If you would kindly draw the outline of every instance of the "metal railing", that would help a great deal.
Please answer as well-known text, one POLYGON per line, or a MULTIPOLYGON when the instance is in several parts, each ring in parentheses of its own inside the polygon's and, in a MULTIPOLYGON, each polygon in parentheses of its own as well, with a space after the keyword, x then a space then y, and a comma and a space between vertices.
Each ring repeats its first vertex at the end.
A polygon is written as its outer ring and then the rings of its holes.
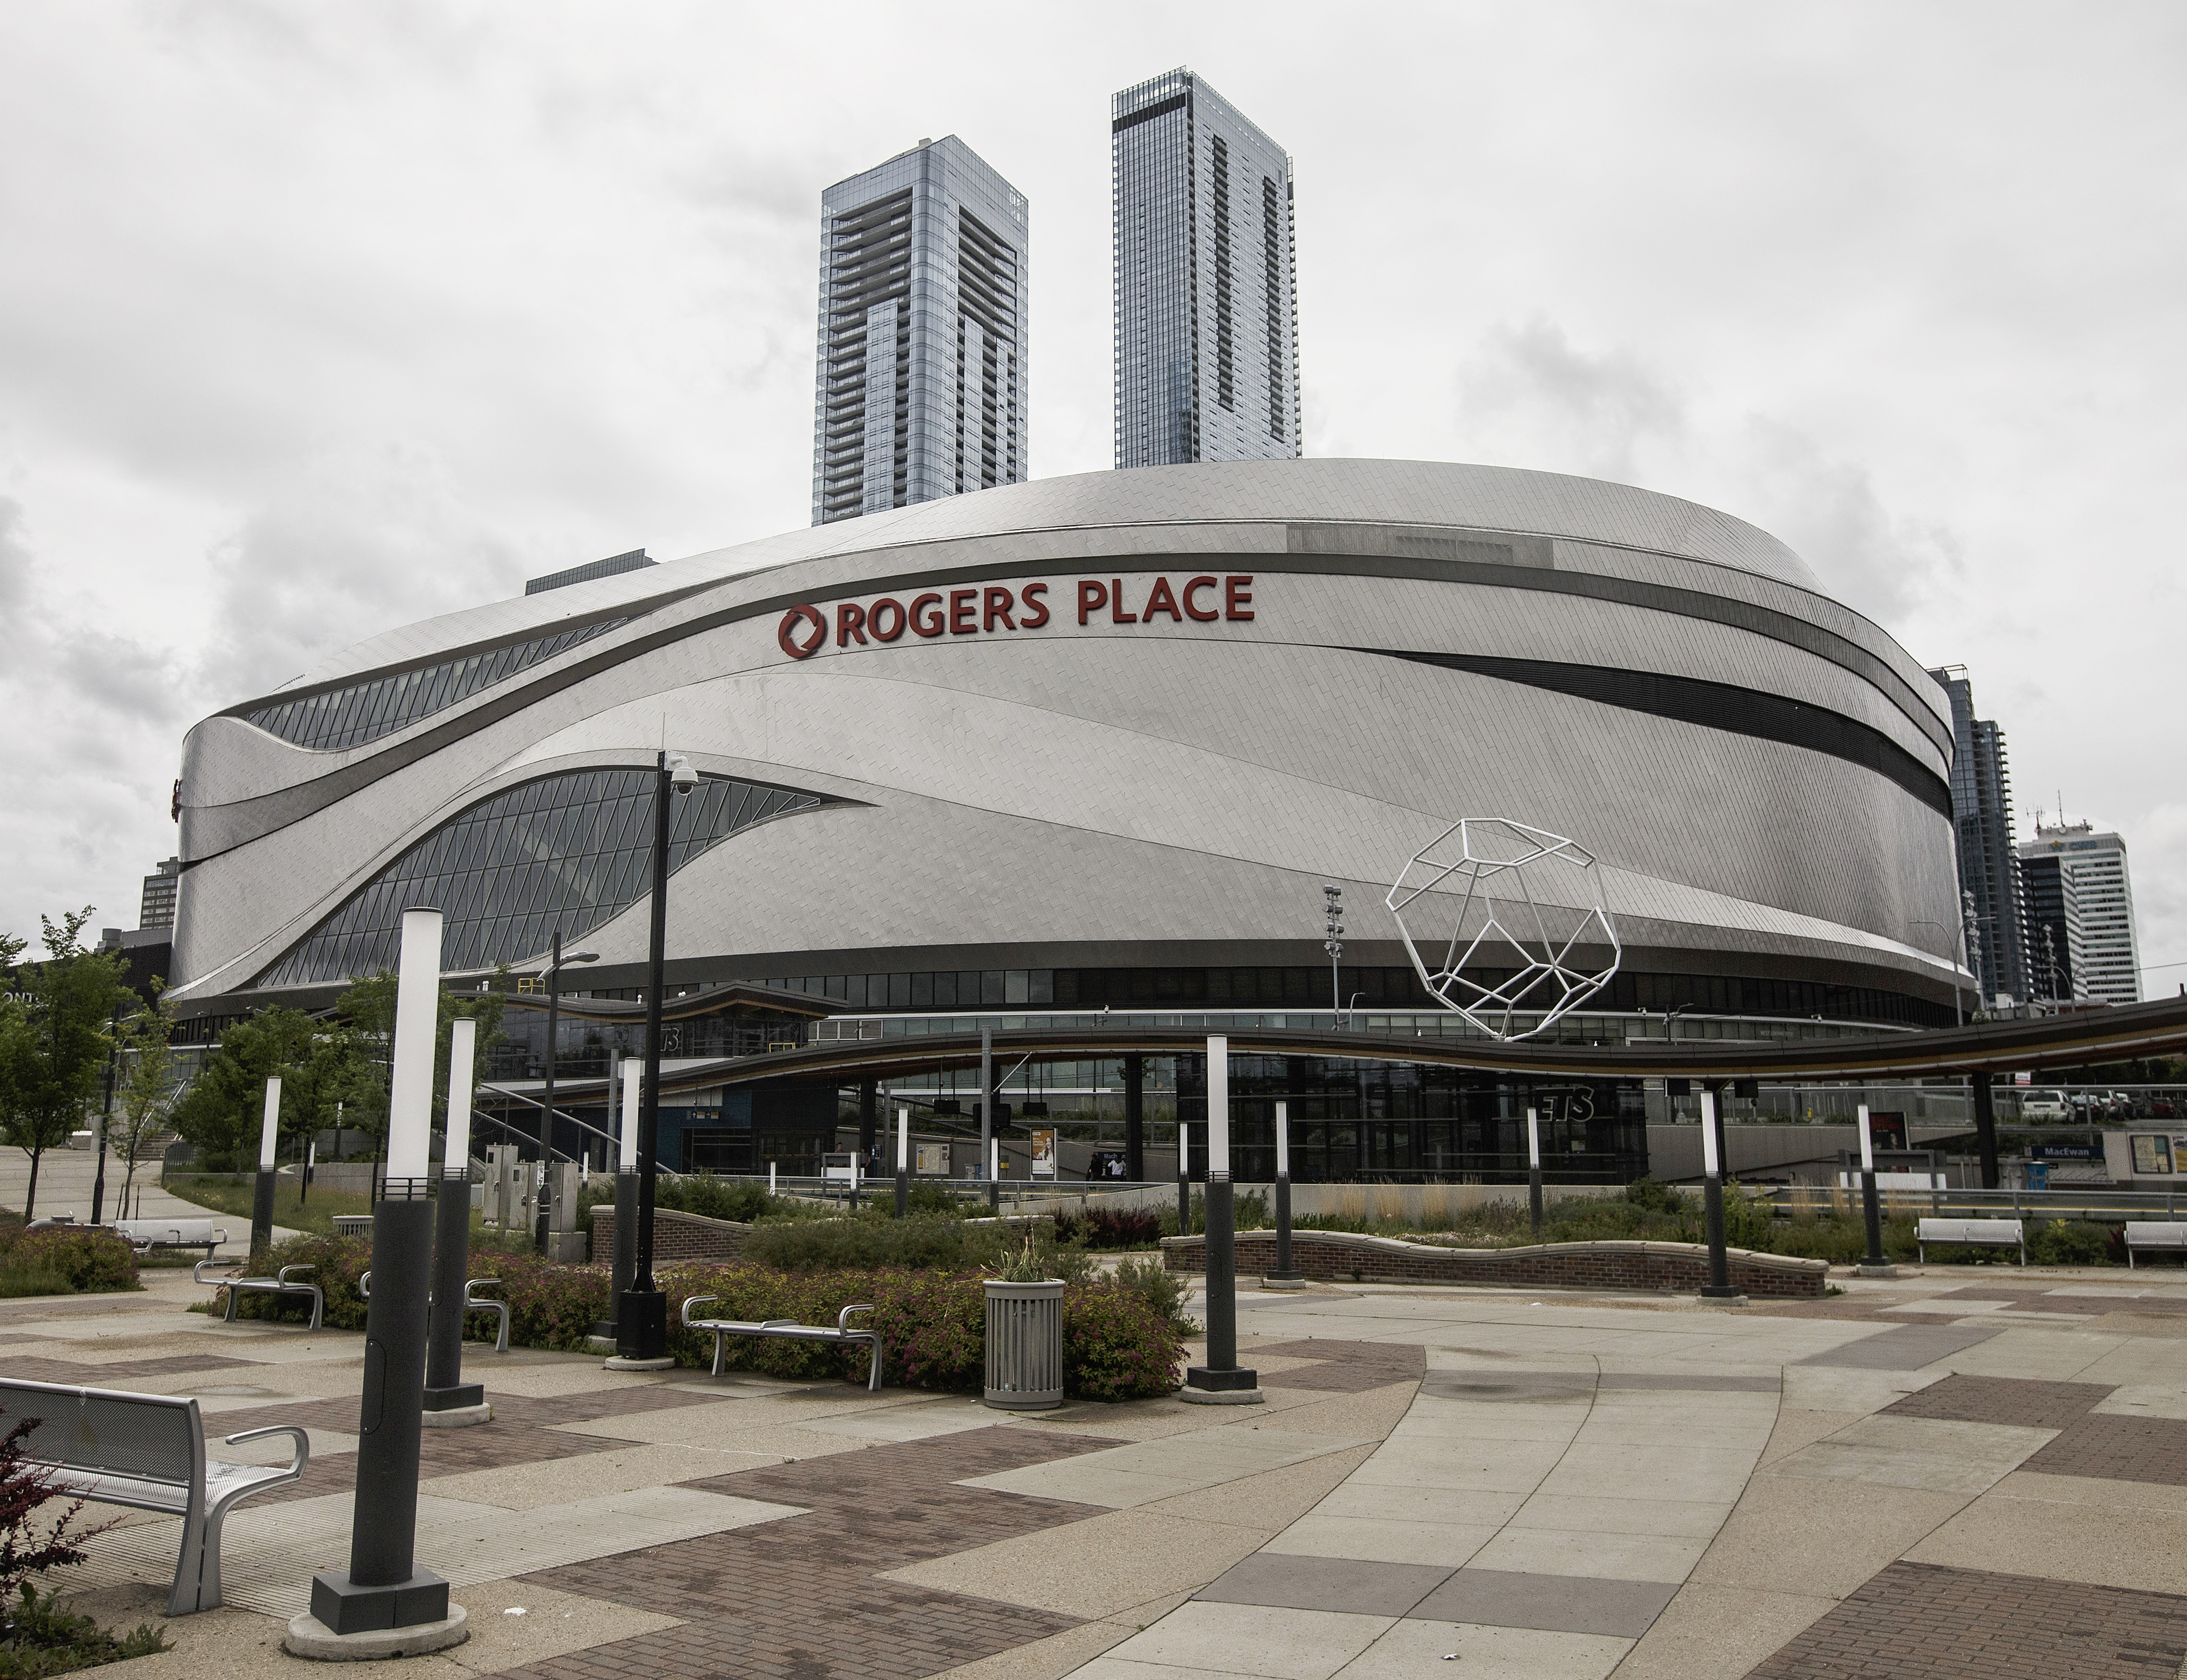
MULTIPOLYGON (((1886 1217, 2000 1217, 2071 1220, 2116 1224, 2135 1220, 2173 1221, 2187 1211, 2187 1189, 2106 1189, 2094 1186, 2067 1186, 2036 1191, 2022 1188, 1920 1189, 1895 1188, 1880 1193, 1886 1217)), ((1852 1187, 1781 1185, 1749 1190, 1751 1200, 1773 1206, 1779 1218, 1791 1216, 1798 1209, 1859 1217, 1862 1194, 1857 1184, 1852 1187)))

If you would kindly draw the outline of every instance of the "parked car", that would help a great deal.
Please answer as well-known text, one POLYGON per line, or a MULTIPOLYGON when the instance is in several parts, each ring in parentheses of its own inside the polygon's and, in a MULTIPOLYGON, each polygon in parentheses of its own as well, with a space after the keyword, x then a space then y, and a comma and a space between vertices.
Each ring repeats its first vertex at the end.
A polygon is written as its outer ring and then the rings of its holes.
POLYGON ((2170 1098, 2163 1097, 2153 1097, 2148 1104, 2148 1116, 2154 1119, 2173 1120, 2179 1117, 2178 1108, 2175 1103, 2170 1098))
POLYGON ((2075 1118, 2074 1107, 2063 1090, 2054 1089, 2029 1089, 2021 1095, 2020 1116, 2022 1122, 2068 1122, 2075 1118))

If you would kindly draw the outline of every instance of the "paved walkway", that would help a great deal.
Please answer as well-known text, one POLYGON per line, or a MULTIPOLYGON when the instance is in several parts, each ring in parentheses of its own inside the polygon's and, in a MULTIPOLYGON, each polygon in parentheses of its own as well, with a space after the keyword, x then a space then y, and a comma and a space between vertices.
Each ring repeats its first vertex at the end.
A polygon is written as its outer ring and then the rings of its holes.
MULTIPOLYGON (((470 1354, 498 1407, 491 1426, 427 1436, 419 1557, 451 1578, 477 1632, 469 1643, 404 1672, 586 1680, 634 1675, 1179 1680, 1183 1677, 1588 1677, 2177 1676, 2187 1657, 2187 1285, 2176 1273, 2047 1273, 1987 1267, 1869 1284, 1823 1303, 1729 1311, 1669 1300, 1356 1287, 1243 1298, 1241 1318, 1269 1405, 1204 1410, 1165 1400, 1008 1419, 956 1397, 693 1374, 616 1375, 578 1356, 470 1354)), ((312 1431, 315 1460, 305 1482, 229 1520, 229 1610, 166 1624, 178 1649, 111 1672, 116 1678, 297 1672, 276 1647, 314 1569, 346 1562, 361 1339, 183 1315, 188 1289, 166 1276, 145 1295, 0 1303, 0 1355, 14 1374, 197 1394, 216 1433, 295 1421, 312 1431)), ((86 1606, 122 1622, 157 1612, 175 1555, 174 1524, 134 1514, 98 1540, 74 1584, 86 1606)))
MULTIPOLYGON (((40 1162, 34 1217, 70 1216, 79 1222, 90 1222, 97 1167, 96 1150, 61 1148, 46 1151, 40 1162)), ((160 1185, 160 1165, 156 1159, 139 1165, 131 1191, 132 1216, 149 1219, 224 1220, 234 1233, 233 1240, 215 1250, 222 1257, 239 1257, 249 1253, 249 1217, 224 1215, 178 1198, 160 1185)), ((0 1147, 0 1207, 20 1212, 29 1187, 30 1158, 23 1150, 0 1147)), ((109 1154, 104 1211, 109 1221, 118 1216, 126 1165, 109 1154)), ((286 1228, 275 1227, 277 1241, 295 1233, 286 1228)))

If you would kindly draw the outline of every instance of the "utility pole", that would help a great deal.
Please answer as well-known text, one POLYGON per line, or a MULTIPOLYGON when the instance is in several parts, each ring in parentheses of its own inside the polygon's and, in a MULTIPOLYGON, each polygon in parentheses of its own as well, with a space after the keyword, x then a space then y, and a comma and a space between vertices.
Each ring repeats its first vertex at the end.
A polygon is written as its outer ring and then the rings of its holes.
POLYGON ((1333 1015, 1341 1012, 1342 1003, 1339 965, 1342 953, 1342 888, 1332 884, 1325 884, 1323 889, 1324 895, 1325 932, 1324 951, 1330 955, 1331 964, 1333 1015))

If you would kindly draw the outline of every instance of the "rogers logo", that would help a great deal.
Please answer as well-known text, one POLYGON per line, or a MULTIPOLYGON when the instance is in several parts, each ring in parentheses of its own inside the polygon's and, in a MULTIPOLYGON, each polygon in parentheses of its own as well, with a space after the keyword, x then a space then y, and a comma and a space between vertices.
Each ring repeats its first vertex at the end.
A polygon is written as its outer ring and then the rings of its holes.
MULTIPOLYGON (((1016 591, 996 585, 920 593, 906 604, 892 597, 836 604, 833 621, 820 608, 801 603, 787 610, 778 627, 778 643, 791 659, 806 660, 829 643, 831 629, 838 649, 897 642, 908 629, 920 638, 995 633, 1040 628, 1050 622, 1047 583, 1036 582, 1016 591)), ((1167 576, 1154 577, 1138 612, 1128 610, 1125 579, 1080 579, 1076 585, 1077 623, 1083 627, 1105 610, 1105 623, 1116 626, 1145 625, 1165 615, 1175 623, 1253 621, 1251 575, 1199 576, 1174 587, 1167 576)))

